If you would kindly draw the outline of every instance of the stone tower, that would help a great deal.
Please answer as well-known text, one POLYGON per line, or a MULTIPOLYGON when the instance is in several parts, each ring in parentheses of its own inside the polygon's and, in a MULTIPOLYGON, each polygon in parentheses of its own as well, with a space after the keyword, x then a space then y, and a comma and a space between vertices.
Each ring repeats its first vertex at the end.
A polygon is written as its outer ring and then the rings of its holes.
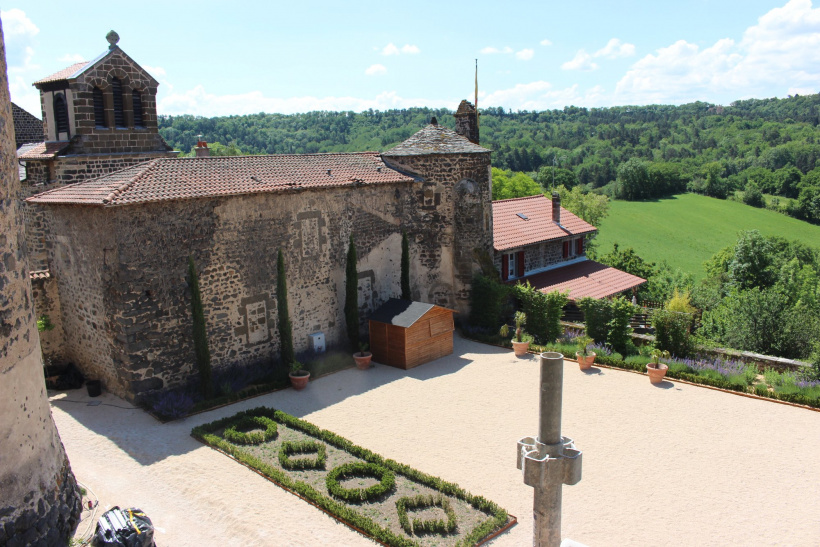
POLYGON ((466 100, 462 100, 454 116, 456 119, 456 132, 475 144, 479 144, 479 137, 478 114, 474 105, 466 100))
POLYGON ((33 311, 22 219, 18 200, 19 178, 16 162, 12 109, 9 94, 4 45, 0 30, 0 174, 0 287, 0 424, 0 545, 65 545, 77 524, 80 513, 80 496, 58 433, 52 419, 44 382, 40 344, 33 311))

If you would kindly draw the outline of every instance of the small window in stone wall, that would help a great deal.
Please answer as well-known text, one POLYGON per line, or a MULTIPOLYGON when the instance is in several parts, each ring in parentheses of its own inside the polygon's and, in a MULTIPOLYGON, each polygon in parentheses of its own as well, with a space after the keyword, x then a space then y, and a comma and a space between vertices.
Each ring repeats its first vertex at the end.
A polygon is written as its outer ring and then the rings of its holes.
POLYGON ((138 90, 132 90, 132 103, 134 122, 134 127, 144 127, 143 116, 143 110, 142 106, 141 95, 138 90))
POLYGON ((68 111, 64 93, 55 93, 53 101, 53 107, 55 122, 56 133, 69 133, 69 122, 68 111))
POLYGON ((122 86, 120 79, 116 78, 112 78, 112 84, 113 104, 114 110, 115 126, 119 128, 125 128, 126 126, 125 121, 123 99, 122 86))
POLYGON ((95 86, 92 91, 93 99, 95 126, 98 128, 107 128, 105 118, 104 99, 102 90, 95 86))
POLYGON ((248 304, 246 308, 246 316, 248 332, 248 342, 252 344, 267 341, 269 334, 267 323, 267 311, 265 301, 248 304))

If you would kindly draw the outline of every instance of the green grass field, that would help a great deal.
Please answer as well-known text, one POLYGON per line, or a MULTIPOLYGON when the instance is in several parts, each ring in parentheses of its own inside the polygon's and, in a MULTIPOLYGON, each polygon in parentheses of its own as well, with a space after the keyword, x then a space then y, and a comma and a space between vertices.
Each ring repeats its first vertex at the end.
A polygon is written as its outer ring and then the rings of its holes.
POLYGON ((820 249, 820 227, 771 211, 751 207, 741 203, 716 199, 694 194, 682 194, 657 201, 643 202, 611 201, 609 213, 600 226, 596 244, 599 255, 609 252, 616 241, 620 247, 633 247, 640 256, 646 260, 657 262, 665 259, 671 266, 694 274, 697 280, 704 277, 703 263, 719 250, 736 242, 738 231, 756 229, 765 235, 775 235, 799 241, 820 249))

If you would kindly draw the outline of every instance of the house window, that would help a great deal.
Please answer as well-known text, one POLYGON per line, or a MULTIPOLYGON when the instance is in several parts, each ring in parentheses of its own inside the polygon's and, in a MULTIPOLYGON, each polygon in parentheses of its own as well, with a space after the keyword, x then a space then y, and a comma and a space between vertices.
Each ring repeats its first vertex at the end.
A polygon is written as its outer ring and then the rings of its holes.
POLYGON ((576 239, 576 246, 575 244, 576 250, 576 255, 580 256, 584 254, 584 239, 583 237, 576 239))
POLYGON ((106 128, 104 102, 102 90, 95 86, 92 91, 94 112, 95 126, 98 128, 106 128))
POLYGON ((564 258, 568 258, 570 256, 571 242, 568 240, 563 241, 562 257, 564 258))
POLYGON ((53 105, 56 131, 58 140, 60 133, 69 133, 69 123, 67 106, 64 95, 62 93, 54 94, 53 105))
POLYGON ((134 123, 134 127, 143 127, 143 112, 141 100, 141 93, 137 90, 132 90, 132 100, 134 123))
POLYGON ((115 126, 119 128, 126 128, 125 121, 123 102, 122 84, 119 78, 112 78, 112 88, 114 112, 115 126))
POLYGON ((504 254, 502 258, 502 279, 505 280, 521 277, 524 275, 525 268, 524 251, 519 251, 519 252, 504 254))

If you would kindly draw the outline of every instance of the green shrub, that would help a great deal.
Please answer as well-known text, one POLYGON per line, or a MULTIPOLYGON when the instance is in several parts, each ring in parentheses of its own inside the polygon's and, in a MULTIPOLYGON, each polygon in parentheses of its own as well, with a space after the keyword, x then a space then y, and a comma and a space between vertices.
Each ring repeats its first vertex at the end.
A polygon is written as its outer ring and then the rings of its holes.
POLYGON ((346 261, 345 296, 344 312, 345 316, 347 333, 350 345, 351 351, 358 352, 359 334, 358 291, 357 253, 352 234, 351 233, 346 261))
POLYGON ((419 495, 414 497, 402 497, 396 502, 396 506, 400 524, 403 530, 409 535, 424 533, 435 533, 444 534, 453 532, 456 527, 456 516, 449 501, 440 495, 435 497, 431 495, 419 495), (446 521, 439 519, 424 520, 414 519, 411 522, 407 514, 408 510, 429 508, 430 507, 439 507, 444 510, 447 517, 446 521))
POLYGON ((527 330, 534 338, 535 342, 540 344, 553 343, 564 332, 560 322, 562 310, 568 301, 567 293, 554 292, 545 294, 533 288, 530 282, 524 284, 517 284, 514 288, 514 293, 522 309, 528 318, 527 330))
POLYGON ((233 424, 226 427, 223 433, 223 437, 227 440, 235 444, 246 445, 257 445, 275 438, 278 430, 276 422, 267 417, 261 416, 249 416, 245 415, 237 419, 233 424), (256 429, 264 429, 260 432, 252 431, 256 429))
POLYGON ((306 440, 301 441, 287 441, 283 443, 279 451, 278 456, 280 464, 284 469, 293 470, 316 469, 325 469, 326 457, 326 446, 316 441, 306 440), (302 458, 292 459, 291 456, 295 454, 300 454, 313 453, 317 453, 315 458, 302 458))
POLYGON ((407 300, 411 300, 412 298, 411 294, 409 268, 410 270, 409 245, 408 236, 403 230, 402 235, 400 272, 401 298, 407 300))
POLYGON ((374 463, 362 462, 354 462, 338 466, 330 471, 326 478, 326 483, 329 493, 349 503, 359 503, 376 499, 392 490, 395 485, 395 474, 391 471, 374 463), (356 477, 376 478, 379 482, 367 488, 346 488, 341 485, 341 481, 356 477))
POLYGON ((754 385, 754 390, 756 395, 768 397, 769 395, 769 390, 768 386, 764 383, 759 383, 754 385))
POLYGON ((690 335, 690 329, 692 318, 691 314, 663 309, 653 310, 650 319, 655 331, 655 345, 661 349, 668 351, 673 355, 680 357, 684 357, 690 354, 692 350, 690 335))
POLYGON ((292 325, 289 317, 286 275, 284 260, 282 250, 279 248, 277 259, 277 283, 276 288, 278 320, 279 324, 280 344, 280 354, 281 362, 287 367, 295 360, 295 356, 292 333, 292 325))
POLYGON ((472 284, 469 322, 474 326, 493 330, 497 329, 502 322, 506 303, 510 293, 509 287, 494 279, 480 274, 475 274, 472 284))
POLYGON ((208 400, 214 396, 214 390, 212 376, 211 359, 207 337, 207 331, 197 272, 193 257, 189 256, 189 265, 188 269, 189 285, 191 292, 191 300, 193 335, 195 357, 200 377, 200 384, 203 397, 208 400))

